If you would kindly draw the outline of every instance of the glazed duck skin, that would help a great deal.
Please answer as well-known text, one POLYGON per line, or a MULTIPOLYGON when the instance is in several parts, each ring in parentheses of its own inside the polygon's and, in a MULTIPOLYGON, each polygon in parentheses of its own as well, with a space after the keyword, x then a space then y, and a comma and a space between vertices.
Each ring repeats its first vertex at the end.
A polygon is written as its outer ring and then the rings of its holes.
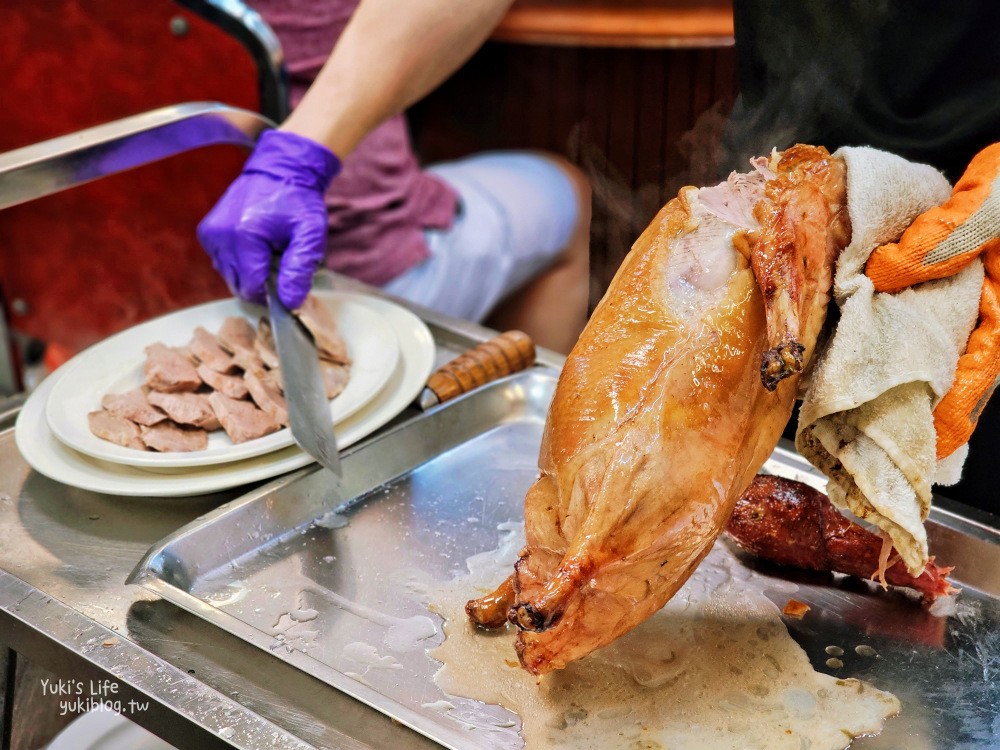
POLYGON ((484 600, 469 603, 467 611, 484 625, 505 607, 519 630, 516 646, 522 665, 536 675, 558 669, 619 637, 662 607, 706 555, 725 524, 738 497, 771 452, 792 410, 798 372, 808 360, 825 315, 834 259, 847 240, 843 165, 821 148, 797 146, 712 189, 685 188, 665 206, 635 244, 564 365, 548 416, 539 457, 540 475, 525 499, 526 544, 510 581, 484 600))

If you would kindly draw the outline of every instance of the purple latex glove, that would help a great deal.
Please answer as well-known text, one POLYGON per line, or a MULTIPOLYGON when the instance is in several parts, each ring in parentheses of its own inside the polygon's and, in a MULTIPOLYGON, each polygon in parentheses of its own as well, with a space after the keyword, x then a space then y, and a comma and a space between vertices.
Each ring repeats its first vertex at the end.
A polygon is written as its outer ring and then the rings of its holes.
POLYGON ((309 139, 290 132, 272 130, 264 132, 241 173, 198 227, 198 238, 234 294, 255 302, 264 303, 266 284, 274 257, 280 255, 277 280, 278 297, 287 308, 296 309, 303 303, 311 287, 312 277, 323 259, 326 247, 327 215, 323 194, 342 167, 339 159, 327 148, 309 139))

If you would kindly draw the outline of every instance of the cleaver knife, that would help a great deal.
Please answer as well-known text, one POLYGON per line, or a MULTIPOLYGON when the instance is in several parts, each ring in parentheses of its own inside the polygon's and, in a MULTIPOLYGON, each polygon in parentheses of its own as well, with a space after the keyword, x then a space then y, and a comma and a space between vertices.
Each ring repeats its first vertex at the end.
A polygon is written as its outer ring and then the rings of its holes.
POLYGON ((277 295, 274 274, 267 285, 267 301, 273 337, 279 361, 289 417, 289 427, 296 443, 333 475, 334 489, 341 499, 345 499, 341 466, 330 410, 330 402, 326 397, 315 343, 298 318, 282 304, 277 295))

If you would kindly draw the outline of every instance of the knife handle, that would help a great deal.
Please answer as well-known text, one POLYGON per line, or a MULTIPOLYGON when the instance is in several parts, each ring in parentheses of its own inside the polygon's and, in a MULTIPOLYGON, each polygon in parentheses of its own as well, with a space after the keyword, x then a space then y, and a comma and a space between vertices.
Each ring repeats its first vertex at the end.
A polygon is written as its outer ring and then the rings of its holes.
POLYGON ((527 334, 516 330, 510 330, 476 346, 438 369, 429 379, 427 385, 442 403, 498 378, 528 368, 534 364, 536 354, 534 342, 527 334))

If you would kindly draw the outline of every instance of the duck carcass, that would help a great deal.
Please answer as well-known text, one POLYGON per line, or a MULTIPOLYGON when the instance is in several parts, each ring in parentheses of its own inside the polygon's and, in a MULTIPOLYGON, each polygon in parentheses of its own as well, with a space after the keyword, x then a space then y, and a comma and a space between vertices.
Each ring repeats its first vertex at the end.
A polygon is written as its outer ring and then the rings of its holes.
POLYGON ((634 245, 564 365, 548 416, 539 457, 540 475, 525 497, 526 545, 510 579, 491 595, 468 603, 467 611, 476 623, 490 628, 509 620, 519 629, 516 645, 521 664, 535 675, 558 669, 621 636, 661 608, 696 568, 726 524, 735 503, 775 446, 792 410, 799 373, 808 363, 825 317, 835 258, 849 240, 844 165, 822 148, 800 145, 753 162, 754 170, 709 188, 686 187, 664 207, 634 245))

